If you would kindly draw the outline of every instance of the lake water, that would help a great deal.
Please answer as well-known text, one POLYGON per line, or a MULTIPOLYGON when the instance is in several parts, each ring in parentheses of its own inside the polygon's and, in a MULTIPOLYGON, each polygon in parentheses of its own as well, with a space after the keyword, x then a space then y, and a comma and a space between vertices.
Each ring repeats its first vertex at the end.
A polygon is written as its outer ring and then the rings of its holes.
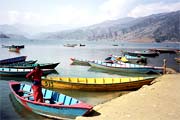
MULTIPOLYGON (((5 48, 0 48, 0 59, 3 59, 13 57, 21 56, 23 55, 28 56, 26 60, 38 60, 38 63, 42 63, 61 62, 56 68, 57 74, 51 74, 50 76, 75 77, 114 77, 137 76, 149 76, 142 74, 134 74, 115 72, 108 71, 96 69, 94 69, 88 66, 84 66, 72 65, 71 64, 70 58, 81 58, 91 60, 102 60, 111 54, 117 55, 121 55, 121 50, 130 50, 135 49, 139 50, 151 48, 180 48, 179 44, 167 43, 159 44, 161 43, 153 43, 149 44, 141 43, 128 43, 103 41, 70 41, 53 40, 49 41, 41 40, 18 40, 0 39, 0 45, 13 45, 11 44, 19 45, 24 44, 26 48, 21 49, 20 53, 16 53, 10 52, 5 48), (78 46, 73 48, 67 47, 62 46, 68 43, 85 44, 85 47, 80 47, 78 46), (117 44, 119 46, 113 46, 113 44, 117 44)), ((25 109, 14 100, 10 92, 8 84, 8 80, 14 80, 24 82, 31 84, 31 82, 23 78, 16 78, 4 77, 0 76, 1 81, 0 82, 0 92, 1 90, 0 99, 0 118, 3 120, 11 119, 12 120, 20 120, 29 119, 36 120, 34 119, 42 120, 47 118, 32 113, 25 109)), ((66 90, 62 90, 54 89, 57 91, 72 96, 88 103, 94 105, 104 102, 119 96, 127 92, 118 91, 114 92, 90 92, 82 91, 66 90)), ((163 59, 167 59, 167 66, 174 69, 179 72, 180 70, 180 65, 175 62, 174 58, 179 56, 176 54, 165 53, 153 58, 148 58, 148 65, 161 66, 163 65, 163 59)))

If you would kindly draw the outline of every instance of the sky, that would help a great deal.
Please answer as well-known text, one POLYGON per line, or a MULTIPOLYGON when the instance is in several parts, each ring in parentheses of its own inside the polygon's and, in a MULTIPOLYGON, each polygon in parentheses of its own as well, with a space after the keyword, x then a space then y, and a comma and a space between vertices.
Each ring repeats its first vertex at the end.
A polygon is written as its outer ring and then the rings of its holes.
POLYGON ((61 25, 84 26, 95 24, 108 20, 113 20, 126 17, 140 17, 147 16, 153 14, 180 10, 180 0, 124 0, 0 0, 0 24, 21 24, 38 26, 45 25, 59 24, 61 25))

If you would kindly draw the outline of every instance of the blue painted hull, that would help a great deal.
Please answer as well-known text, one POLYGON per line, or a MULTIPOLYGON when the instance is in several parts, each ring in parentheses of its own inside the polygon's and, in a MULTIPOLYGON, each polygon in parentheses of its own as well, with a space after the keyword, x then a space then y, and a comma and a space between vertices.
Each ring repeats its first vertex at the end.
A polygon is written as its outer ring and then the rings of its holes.
POLYGON ((30 103, 27 103, 27 104, 32 110, 34 112, 41 115, 53 118, 74 118, 78 116, 81 116, 88 112, 88 109, 84 109, 78 108, 79 109, 74 108, 62 107, 53 107, 38 105, 30 103))
POLYGON ((37 114, 52 118, 61 119, 63 118, 74 119, 75 117, 84 115, 91 111, 93 107, 76 99, 66 95, 58 93, 54 91, 48 90, 43 88, 43 90, 42 91, 45 102, 41 103, 42 102, 36 102, 33 100, 33 96, 27 97, 27 93, 32 93, 31 86, 26 84, 22 84, 18 82, 14 82, 10 81, 9 84, 11 90, 17 101, 21 104, 27 109, 37 114), (54 101, 53 102, 47 103, 45 98, 47 97, 51 97, 47 99, 50 101, 54 101), (63 103, 60 103, 61 102, 63 103))

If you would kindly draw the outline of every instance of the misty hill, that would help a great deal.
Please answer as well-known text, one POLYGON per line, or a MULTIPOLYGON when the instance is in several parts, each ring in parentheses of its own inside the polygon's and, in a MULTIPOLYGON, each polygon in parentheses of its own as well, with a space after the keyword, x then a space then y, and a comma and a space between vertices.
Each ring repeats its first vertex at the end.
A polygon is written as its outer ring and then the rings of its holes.
POLYGON ((60 31, 62 32, 46 33, 42 34, 41 37, 48 39, 73 39, 94 40, 100 40, 104 39, 115 40, 136 41, 141 42, 154 42, 154 41, 158 42, 169 41, 176 42, 180 42, 180 26, 179 28, 180 22, 180 11, 175 11, 177 12, 166 13, 156 14, 144 17, 138 18, 125 18, 116 20, 108 21, 98 24, 87 27, 72 30, 60 31))
POLYGON ((4 24, 6 25, 0 25, 0 38, 10 38, 23 39, 27 37, 23 36, 27 34, 26 33, 21 31, 21 30, 11 25, 4 24))

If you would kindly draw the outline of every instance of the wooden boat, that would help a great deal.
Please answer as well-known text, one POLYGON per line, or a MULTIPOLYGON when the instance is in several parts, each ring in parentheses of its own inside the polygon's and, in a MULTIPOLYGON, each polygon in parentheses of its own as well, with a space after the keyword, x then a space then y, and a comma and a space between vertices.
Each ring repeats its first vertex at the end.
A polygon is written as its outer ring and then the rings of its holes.
POLYGON ((176 54, 179 55, 180 55, 180 50, 176 50, 176 54))
POLYGON ((38 61, 36 60, 30 60, 28 61, 24 61, 10 64, 4 65, 0 65, 1 67, 4 66, 25 66, 30 64, 31 65, 36 63, 38 61))
POLYGON ((42 78, 42 83, 44 87, 52 88, 65 89, 83 90, 90 91, 109 91, 130 90, 137 89, 143 86, 144 85, 150 84, 151 82, 155 77, 137 77, 119 78, 72 78, 54 77, 45 77, 47 78, 42 78))
POLYGON ((180 63, 180 58, 174 58, 176 62, 180 63))
POLYGON ((89 62, 89 64, 93 67, 94 67, 107 70, 122 72, 140 73, 162 73, 163 71, 163 67, 146 66, 142 65, 134 64, 119 62, 120 63, 106 63, 101 61, 97 61, 97 60, 93 62, 89 62))
POLYGON ((18 57, 11 58, 0 60, 0 65, 10 64, 13 63, 22 62, 26 60, 27 56, 22 56, 18 57))
MULTIPOLYGON (((36 66, 38 65, 36 64, 25 64, 21 65, 20 63, 20 65, 16 64, 17 65, 8 65, 2 66, 6 68, 11 68, 24 69, 32 69, 36 66)), ((60 63, 45 63, 43 64, 39 64, 41 69, 53 69, 60 63)))
MULTIPOLYGON (((140 64, 147 63, 147 58, 142 56, 137 56, 139 57, 127 55, 123 56, 119 56, 111 55, 109 57, 105 58, 104 62, 107 63, 117 63, 115 62, 120 61, 124 62, 138 64, 136 63, 140 64)), ((72 62, 72 65, 81 65, 90 66, 89 62, 93 62, 93 60, 80 59, 74 58, 70 58, 72 62)))
POLYGON ((71 62, 72 60, 72 65, 79 65, 90 66, 89 62, 91 61, 84 59, 70 58, 71 62))
POLYGON ((147 63, 147 58, 142 56, 131 56, 129 55, 119 56, 112 55, 108 57, 105 59, 105 62, 109 63, 113 63, 117 61, 121 61, 126 63, 130 63, 137 64, 147 63))
POLYGON ((79 46, 82 47, 87 46, 85 44, 81 44, 80 42, 79 46))
POLYGON ((29 85, 17 82, 10 81, 9 83, 10 89, 13 94, 14 95, 16 100, 27 109, 37 114, 48 117, 57 119, 61 119, 65 118, 68 119, 72 119, 78 116, 82 116, 87 114, 91 111, 93 107, 90 105, 83 102, 79 100, 63 94, 61 93, 60 93, 46 89, 43 88, 42 91, 45 102, 44 103, 38 102, 33 101, 33 96, 29 94, 32 94, 31 86, 29 85))
POLYGON ((159 55, 159 53, 154 51, 146 50, 142 51, 128 51, 123 53, 126 54, 133 56, 139 56, 150 57, 154 57, 159 55))
POLYGON ((163 48, 153 48, 155 49, 150 49, 148 50, 153 51, 161 53, 176 53, 177 49, 163 48))
POLYGON ((11 47, 7 49, 11 52, 14 52, 19 53, 20 51, 20 49, 19 48, 15 48, 11 47))
POLYGON ((66 44, 63 46, 68 47, 74 47, 78 45, 76 44, 66 44))
POLYGON ((2 45, 3 48, 20 48, 18 49, 24 48, 24 45, 12 45, 8 46, 6 45, 2 45))
MULTIPOLYGON (((23 69, 9 68, 0 68, 0 76, 11 76, 22 77, 26 76, 29 72, 33 70, 34 69, 23 69)), ((42 69, 43 73, 43 76, 48 75, 48 74, 56 72, 54 69, 42 69)))
POLYGON ((111 46, 118 46, 118 44, 114 44, 111 46))

